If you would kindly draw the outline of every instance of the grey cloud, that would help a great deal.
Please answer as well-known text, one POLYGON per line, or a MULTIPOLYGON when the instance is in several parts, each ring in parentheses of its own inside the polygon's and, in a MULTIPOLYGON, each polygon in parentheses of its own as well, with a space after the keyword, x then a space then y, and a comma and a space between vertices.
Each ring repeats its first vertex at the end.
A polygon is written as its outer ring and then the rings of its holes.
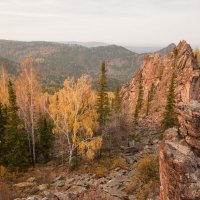
POLYGON ((198 24, 200 0, 33 0, 0 0, 0 23, 1 27, 0 38, 34 40, 78 40, 82 41, 97 40, 108 42, 116 42, 138 44, 165 44, 169 42, 176 42, 183 38, 193 43, 200 43, 199 37, 200 31, 198 24), (20 34, 18 27, 26 34, 20 34))

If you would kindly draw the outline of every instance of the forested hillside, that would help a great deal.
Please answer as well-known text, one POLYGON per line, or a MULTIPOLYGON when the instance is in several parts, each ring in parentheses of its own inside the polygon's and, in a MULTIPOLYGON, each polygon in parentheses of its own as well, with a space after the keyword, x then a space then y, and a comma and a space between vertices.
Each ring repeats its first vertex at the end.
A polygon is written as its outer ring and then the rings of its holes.
POLYGON ((16 74, 18 69, 18 64, 14 62, 4 58, 0 56, 0 66, 4 66, 10 74, 16 74))
POLYGON ((108 89, 110 90, 114 89, 118 85, 124 83, 131 78, 131 76, 138 68, 145 55, 134 53, 122 47, 114 45, 90 48, 84 47, 83 46, 66 44, 49 42, 24 42, 1 40, 0 43, 0 56, 17 63, 19 63, 21 59, 28 56, 32 56, 37 62, 37 67, 41 73, 42 79, 43 84, 50 90, 54 90, 54 87, 59 87, 67 76, 73 76, 78 77, 83 74, 89 74, 93 79, 93 85, 96 86, 96 82, 98 75, 98 70, 102 60, 105 60, 107 64, 108 78, 108 89))

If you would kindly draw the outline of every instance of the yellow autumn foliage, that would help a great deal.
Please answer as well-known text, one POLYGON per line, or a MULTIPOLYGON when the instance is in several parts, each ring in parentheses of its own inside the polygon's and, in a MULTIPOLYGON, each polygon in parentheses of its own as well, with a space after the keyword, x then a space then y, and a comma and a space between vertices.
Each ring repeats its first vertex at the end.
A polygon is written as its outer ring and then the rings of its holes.
POLYGON ((80 145, 78 147, 81 154, 85 157, 90 160, 94 158, 95 155, 101 147, 102 143, 102 137, 98 136, 100 137, 96 137, 95 140, 93 140, 85 142, 80 142, 80 145))
POLYGON ((8 74, 4 67, 5 66, 0 66, 0 102, 5 105, 9 104, 8 103, 8 89, 7 85, 9 78, 8 74))
POLYGON ((97 119, 97 115, 95 107, 96 103, 96 95, 91 86, 91 81, 88 75, 82 75, 77 81, 73 78, 69 78, 64 81, 64 87, 57 92, 50 98, 50 102, 48 110, 54 122, 55 127, 53 132, 66 135, 68 141, 68 145, 72 150, 76 148, 80 151, 81 155, 89 159, 92 159, 97 151, 101 148, 102 141, 102 137, 94 137, 93 130, 98 127, 97 119))

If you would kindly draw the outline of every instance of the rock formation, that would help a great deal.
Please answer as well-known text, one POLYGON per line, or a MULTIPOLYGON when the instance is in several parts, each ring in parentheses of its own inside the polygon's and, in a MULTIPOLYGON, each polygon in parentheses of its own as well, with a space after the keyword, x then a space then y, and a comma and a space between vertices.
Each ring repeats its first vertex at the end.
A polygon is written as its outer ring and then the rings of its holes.
POLYGON ((192 50, 189 44, 182 40, 176 47, 176 53, 172 52, 162 57, 158 54, 151 54, 147 55, 140 69, 134 76, 131 82, 122 88, 121 93, 124 112, 127 112, 127 114, 133 114, 137 100, 139 87, 139 80, 142 76, 142 84, 144 92, 143 97, 143 106, 140 113, 143 117, 146 112, 148 101, 148 95, 153 86, 153 98, 150 104, 150 109, 149 113, 152 114, 153 112, 153 117, 158 121, 162 119, 162 114, 164 110, 166 102, 169 84, 171 79, 172 73, 175 72, 176 76, 175 86, 176 98, 177 103, 181 102, 188 103, 191 99, 198 100, 200 99, 200 95, 199 91, 200 87, 200 78, 199 76, 200 72, 195 61, 194 55, 192 50))
POLYGON ((145 117, 147 108, 149 92, 153 90, 153 98, 149 105, 149 114, 153 121, 160 122, 165 108, 170 81, 173 73, 176 75, 175 84, 175 99, 177 107, 178 126, 167 130, 164 134, 164 140, 161 142, 159 151, 160 163, 160 181, 161 179, 160 196, 161 200, 200 200, 200 71, 195 60, 193 52, 189 44, 182 40, 169 55, 162 56, 158 54, 153 54, 147 55, 140 69, 137 74, 135 74, 131 82, 125 86, 121 91, 123 110, 127 115, 133 115, 138 97, 140 77, 142 77, 143 95, 143 106, 140 112, 140 117, 145 117))
POLYGON ((180 124, 179 128, 175 128, 169 129, 164 133, 165 137, 164 141, 160 144, 160 178, 161 182, 160 195, 160 200, 196 200, 200 199, 200 135, 200 104, 196 101, 192 101, 188 104, 180 103, 178 106, 178 119, 180 124))

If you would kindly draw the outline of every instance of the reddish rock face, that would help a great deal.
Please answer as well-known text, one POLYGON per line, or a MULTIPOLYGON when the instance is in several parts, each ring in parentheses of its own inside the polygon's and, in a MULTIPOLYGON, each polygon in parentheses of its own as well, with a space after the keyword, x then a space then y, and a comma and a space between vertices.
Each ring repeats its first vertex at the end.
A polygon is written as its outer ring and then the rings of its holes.
POLYGON ((167 130, 164 134, 164 139, 160 145, 159 155, 160 159, 160 181, 161 179, 160 196, 160 200, 200 200, 200 102, 200 71, 197 66, 191 47, 185 41, 181 41, 174 51, 163 57, 157 54, 151 54, 146 56, 139 72, 135 74, 131 82, 124 87, 121 91, 123 111, 127 114, 127 118, 130 119, 129 115, 133 115, 139 92, 139 81, 142 74, 142 83, 144 92, 143 99, 143 106, 139 116, 144 116, 146 112, 147 108, 148 94, 153 84, 154 87, 153 100, 151 101, 149 114, 153 121, 160 122, 165 108, 170 81, 173 73, 176 75, 175 84, 175 90, 179 127, 167 130))
POLYGON ((169 129, 164 133, 165 137, 164 141, 160 145, 160 151, 159 155, 160 159, 160 178, 161 182, 160 193, 160 200, 199 200, 200 198, 200 139, 200 105, 197 101, 193 101, 188 104, 179 103, 177 111, 178 113, 178 118, 180 126, 177 128, 169 129))
POLYGON ((154 85, 154 93, 152 102, 150 104, 150 116, 152 113, 155 120, 160 121, 163 112, 166 104, 168 89, 172 75, 173 71, 175 71, 176 77, 175 85, 176 99, 177 103, 181 102, 188 103, 191 99, 196 100, 200 100, 200 70, 197 68, 192 50, 190 46, 185 41, 181 41, 176 48, 177 50, 177 54, 172 52, 167 55, 162 57, 157 54, 151 54, 146 57, 141 67, 139 73, 135 74, 131 82, 125 86, 121 89, 122 102, 124 110, 127 114, 132 114, 135 109, 136 101, 137 101, 140 75, 141 72, 142 76, 142 83, 144 91, 143 102, 143 106, 142 110, 140 114, 145 115, 147 107, 148 92, 151 90, 152 85, 154 85))

